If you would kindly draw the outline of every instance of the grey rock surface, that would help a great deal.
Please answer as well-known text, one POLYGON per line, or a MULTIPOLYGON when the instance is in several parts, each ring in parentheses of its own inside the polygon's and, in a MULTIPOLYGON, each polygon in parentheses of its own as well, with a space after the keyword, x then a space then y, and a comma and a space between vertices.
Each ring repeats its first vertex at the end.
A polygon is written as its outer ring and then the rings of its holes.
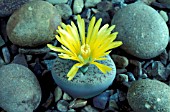
POLYGON ((127 97, 129 104, 135 112, 170 112, 170 87, 164 83, 161 82, 157 80, 143 79, 136 81, 133 83, 132 84, 128 91, 127 96, 127 97))
POLYGON ((72 10, 70 6, 67 4, 56 4, 55 6, 57 10, 57 11, 63 19, 68 20, 66 19, 70 19, 69 18, 72 14, 72 10))
POLYGON ((41 99, 41 90, 38 82, 36 78, 33 73, 29 69, 24 66, 16 64, 7 64, 9 65, 5 65, 0 68, 0 107, 1 107, 8 112, 31 112, 38 107, 39 104, 41 99))
POLYGON ((30 1, 37 1, 35 0, 0 0, 0 17, 5 17, 11 15, 14 11, 18 9, 24 4, 30 1))
POLYGON ((163 52, 166 47, 168 43, 169 37, 169 33, 168 28, 165 22, 158 12, 149 6, 145 5, 144 3, 138 2, 128 5, 128 6, 121 9, 114 15, 112 20, 112 24, 116 25, 115 31, 117 31, 119 32, 117 40, 121 40, 123 43, 123 45, 121 47, 123 50, 130 54, 139 58, 145 59, 149 59, 157 56, 163 52))
POLYGON ((30 2, 22 6, 19 10, 15 11, 9 19, 7 25, 7 33, 9 38, 12 43, 21 46, 35 47, 37 46, 49 43, 54 37, 54 33, 56 33, 57 26, 59 25, 61 21, 61 17, 60 16, 57 12, 55 7, 51 4, 47 2, 43 1, 33 1, 35 2, 30 2))

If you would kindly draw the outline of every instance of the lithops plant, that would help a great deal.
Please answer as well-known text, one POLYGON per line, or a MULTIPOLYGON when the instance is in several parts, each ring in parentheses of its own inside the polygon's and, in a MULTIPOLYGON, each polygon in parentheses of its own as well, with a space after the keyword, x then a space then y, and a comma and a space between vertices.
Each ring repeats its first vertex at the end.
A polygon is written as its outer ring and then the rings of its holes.
POLYGON ((115 25, 111 26, 110 28, 108 24, 106 24, 100 28, 101 23, 103 19, 99 19, 96 23, 96 19, 94 16, 91 20, 88 27, 87 35, 86 36, 85 28, 85 24, 84 19, 82 19, 78 14, 77 19, 78 30, 76 26, 72 21, 70 26, 63 23, 61 23, 61 27, 59 26, 57 31, 60 35, 56 35, 57 40, 62 44, 61 47, 57 47, 50 44, 47 45, 51 50, 56 51, 61 53, 57 55, 60 57, 58 58, 64 58, 62 59, 56 59, 56 61, 53 65, 52 72, 53 77, 56 82, 61 88, 72 96, 78 98, 76 97, 88 98, 94 96, 98 94, 110 86, 112 83, 115 77, 116 71, 114 63, 108 55, 111 51, 111 49, 119 46, 123 43, 120 41, 113 41, 115 40, 118 33, 118 32, 111 33, 111 32, 115 27, 115 25), (62 60, 65 59, 67 60, 62 60), (67 79, 68 76, 68 81, 67 79))

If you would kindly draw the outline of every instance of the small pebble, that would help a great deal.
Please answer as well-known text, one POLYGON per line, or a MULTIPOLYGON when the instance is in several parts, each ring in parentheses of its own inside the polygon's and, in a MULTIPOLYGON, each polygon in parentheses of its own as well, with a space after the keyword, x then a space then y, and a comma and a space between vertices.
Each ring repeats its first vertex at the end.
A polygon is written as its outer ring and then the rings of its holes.
POLYGON ((166 22, 167 22, 169 18, 168 17, 167 13, 165 11, 161 10, 159 13, 165 21, 166 22))
POLYGON ((5 63, 10 63, 10 60, 11 56, 7 47, 3 47, 2 49, 2 53, 4 58, 5 63))
POLYGON ((147 62, 143 65, 143 68, 145 69, 151 64, 155 61, 151 60, 147 62))
POLYGON ((31 61, 33 57, 32 55, 26 55, 26 58, 27 62, 31 61))
POLYGON ((51 50, 47 47, 42 47, 44 48, 31 48, 33 49, 27 48, 19 48, 19 53, 22 54, 35 54, 33 55, 38 54, 44 54, 49 52, 51 50))
POLYGON ((117 55, 113 55, 115 54, 111 55, 111 57, 115 63, 117 67, 124 68, 128 66, 129 62, 127 58, 123 56, 117 55))
POLYGON ((92 12, 95 14, 99 12, 101 12, 97 9, 93 8, 91 8, 92 12))
POLYGON ((5 43, 2 37, 1 36, 0 34, 0 47, 4 45, 5 45, 5 43))
POLYGON ((170 72, 170 62, 166 67, 165 72, 169 78, 170 72))
POLYGON ((0 26, 1 36, 5 42, 8 42, 10 40, 8 38, 6 29, 7 21, 6 19, 0 19, 0 26))
POLYGON ((134 72, 135 77, 140 78, 143 73, 141 65, 139 65, 139 66, 134 68, 133 72, 134 72))
MULTIPOLYGON (((114 93, 113 95, 111 95, 109 99, 111 100, 115 100, 113 101, 118 102, 118 96, 119 92, 114 93)), ((117 89, 117 91, 118 91, 118 90, 117 89)))
POLYGON ((100 0, 87 0, 85 1, 85 5, 86 9, 88 7, 95 7, 97 3, 98 5, 98 3, 102 1, 100 0))
POLYGON ((127 72, 127 69, 116 69, 116 74, 121 74, 127 72))
POLYGON ((110 98, 109 103, 109 108, 119 109, 119 108, 115 100, 111 100, 110 98))
MULTIPOLYGON (((62 18, 65 20, 69 19, 72 14, 72 10, 70 6, 67 4, 56 4, 55 7, 62 18)), ((55 44, 54 46, 56 46, 55 44)), ((56 40, 56 42, 57 42, 57 41, 56 40)))
MULTIPOLYGON (((18 50, 18 46, 17 46, 13 44, 10 46, 10 50, 12 55, 16 55, 19 54, 18 50)), ((21 54, 21 53, 20 52, 20 54, 21 54)))
POLYGON ((57 57, 57 53, 53 52, 48 52, 48 54, 47 52, 43 58, 44 60, 51 59, 55 59, 57 57))
POLYGON ((15 56, 13 61, 11 62, 13 63, 22 65, 26 67, 28 67, 27 60, 25 58, 24 54, 19 54, 15 56))
POLYGON ((76 110, 72 109, 70 109, 66 112, 76 112, 76 110))
POLYGON ((102 22, 101 25, 107 24, 110 23, 111 19, 108 13, 106 12, 99 12, 95 14, 96 19, 102 18, 102 22))
POLYGON ((70 100, 72 99, 68 94, 64 92, 63 96, 63 100, 67 100, 65 101, 70 100))
POLYGON ((57 109, 61 112, 66 112, 68 110, 69 104, 68 102, 64 100, 60 100, 57 104, 57 109))
POLYGON ((88 103, 86 102, 88 101, 79 99, 77 100, 73 100, 71 103, 70 101, 69 108, 79 108, 84 106, 88 103))
POLYGON ((73 0, 68 0, 67 4, 71 7, 73 3, 73 0))
POLYGON ((35 60, 35 64, 33 68, 33 70, 36 76, 42 76, 42 72, 43 72, 42 66, 39 60, 39 58, 36 58, 35 60))
POLYGON ((53 94, 51 92, 48 98, 45 103, 44 103, 41 105, 45 108, 48 108, 51 104, 53 100, 53 94))
POLYGON ((125 101, 126 99, 126 93, 122 91, 119 90, 119 92, 118 97, 119 101, 125 101))
POLYGON ((136 80, 133 74, 134 73, 128 72, 126 73, 129 78, 129 81, 135 81, 136 80))
POLYGON ((73 13, 76 14, 81 13, 84 6, 84 1, 82 0, 74 0, 73 7, 73 13))
POLYGON ((82 112, 100 112, 98 110, 90 105, 88 105, 84 107, 81 111, 82 112))
POLYGON ((62 91, 60 87, 57 86, 55 89, 54 93, 55 101, 56 102, 61 99, 62 95, 62 91))
POLYGON ((103 1, 97 4, 97 9, 102 12, 105 11, 107 11, 112 9, 112 3, 109 1, 103 1))
POLYGON ((118 74, 117 77, 117 81, 124 82, 128 82, 128 76, 125 74, 118 74))
POLYGON ((109 96, 111 95, 110 92, 106 92, 108 91, 104 92, 97 96, 93 98, 93 103, 94 107, 101 109, 105 109, 106 105, 109 100, 109 96))
POLYGON ((154 63, 153 61, 151 68, 147 68, 148 75, 155 78, 159 80, 165 80, 163 81, 167 80, 167 76, 168 77, 166 73, 165 72, 165 66, 159 61, 155 61, 154 63))
POLYGON ((168 56, 168 54, 166 50, 164 50, 159 56, 161 62, 165 65, 167 64, 168 56))
POLYGON ((81 13, 81 17, 84 18, 85 18, 89 19, 91 16, 91 9, 87 8, 81 13))
POLYGON ((129 63, 135 66, 138 66, 142 63, 136 60, 131 59, 130 58, 129 63))

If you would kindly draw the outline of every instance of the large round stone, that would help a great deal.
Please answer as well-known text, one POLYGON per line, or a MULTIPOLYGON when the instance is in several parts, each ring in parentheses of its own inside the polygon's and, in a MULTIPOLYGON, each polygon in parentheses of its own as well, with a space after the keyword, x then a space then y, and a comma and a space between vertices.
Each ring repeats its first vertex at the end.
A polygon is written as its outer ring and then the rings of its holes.
POLYGON ((169 31, 167 26, 165 22, 158 12, 149 6, 148 6, 141 2, 137 2, 129 5, 128 6, 121 9, 114 15, 112 20, 112 24, 116 25, 115 31, 117 31, 119 32, 118 37, 117 39, 122 41, 123 43, 124 44, 120 47, 128 53, 139 58, 146 59, 152 58, 158 56, 166 47, 168 43, 169 37, 169 31))
POLYGON ((161 82, 157 80, 143 79, 142 79, 132 83, 132 84, 128 91, 127 96, 127 97, 129 104, 135 112, 170 112, 170 87, 164 83, 161 82))
POLYGON ((19 8, 24 4, 30 1, 34 1, 32 0, 0 0, 0 17, 3 17, 11 15, 15 10, 19 8))
POLYGON ((35 76, 29 69, 24 66, 17 64, 7 64, 9 65, 5 65, 0 68, 0 107, 1 107, 8 112, 33 112, 34 109, 36 109, 40 102, 41 98, 41 90, 38 82, 35 76))
POLYGON ((7 24, 7 33, 9 38, 11 42, 17 45, 22 46, 35 47, 39 45, 47 44, 48 43, 54 38, 54 34, 56 31, 57 27, 60 23, 61 22, 61 18, 57 12, 56 8, 51 4, 47 2, 43 1, 34 1, 23 5, 19 10, 15 11, 9 19, 8 23, 7 24))

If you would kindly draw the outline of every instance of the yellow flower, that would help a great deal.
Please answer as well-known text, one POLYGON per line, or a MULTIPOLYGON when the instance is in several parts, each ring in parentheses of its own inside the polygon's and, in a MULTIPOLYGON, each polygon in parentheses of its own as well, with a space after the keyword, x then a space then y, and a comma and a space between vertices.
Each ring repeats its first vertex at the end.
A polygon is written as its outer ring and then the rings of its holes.
POLYGON ((101 17, 95 24, 96 18, 94 17, 92 18, 89 24, 87 33, 86 35, 85 28, 85 23, 83 19, 78 14, 77 18, 78 30, 74 22, 71 22, 71 25, 67 25, 63 23, 61 23, 61 27, 59 26, 57 31, 59 35, 56 35, 56 39, 62 44, 61 47, 56 47, 50 44, 46 45, 52 50, 58 52, 60 52, 59 57, 65 59, 69 59, 77 61, 77 63, 73 65, 73 66, 67 75, 69 81, 73 79, 80 67, 85 66, 83 65, 93 64, 99 68, 104 74, 110 71, 112 69, 111 68, 103 64, 96 62, 98 60, 105 60, 107 59, 103 57, 110 53, 112 48, 115 48, 123 44, 122 43, 121 41, 113 41, 115 40, 118 33, 118 32, 111 33, 111 31, 116 27, 113 24, 110 28, 108 24, 106 24, 100 28, 100 26, 102 21, 101 17))

